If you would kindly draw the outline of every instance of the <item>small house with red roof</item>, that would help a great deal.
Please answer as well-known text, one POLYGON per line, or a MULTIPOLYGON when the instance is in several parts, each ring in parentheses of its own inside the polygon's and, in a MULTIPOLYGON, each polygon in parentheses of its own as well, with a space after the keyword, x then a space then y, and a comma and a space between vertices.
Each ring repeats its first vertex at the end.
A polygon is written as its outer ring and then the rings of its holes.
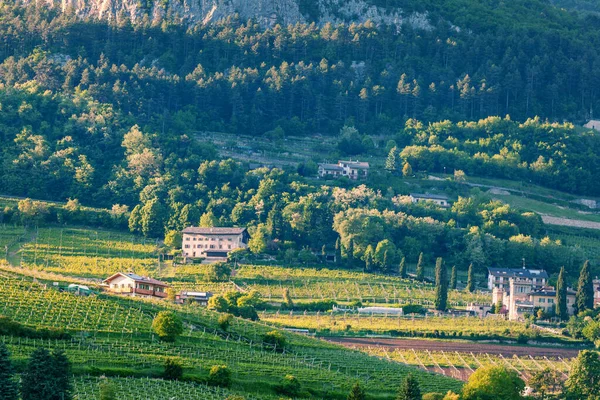
POLYGON ((108 287, 108 291, 119 294, 137 296, 163 298, 167 297, 166 289, 170 286, 168 284, 152 278, 142 276, 132 273, 123 273, 119 272, 102 281, 108 287))

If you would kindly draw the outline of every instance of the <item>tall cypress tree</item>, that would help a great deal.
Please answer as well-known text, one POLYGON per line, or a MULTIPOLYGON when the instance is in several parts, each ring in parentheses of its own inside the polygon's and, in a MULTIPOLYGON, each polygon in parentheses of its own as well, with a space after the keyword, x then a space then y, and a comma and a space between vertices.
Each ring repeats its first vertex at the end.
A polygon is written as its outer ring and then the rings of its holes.
POLYGON ((435 301, 434 303, 437 310, 441 311, 445 311, 447 308, 448 284, 447 279, 447 273, 445 265, 442 258, 440 257, 436 259, 435 278, 436 284, 435 301))
POLYGON ((336 239, 335 248, 336 264, 340 264, 342 260, 342 254, 341 249, 342 251, 342 246, 340 237, 339 237, 336 239))
POLYGON ((405 257, 402 257, 399 267, 399 276, 402 278, 406 278, 407 275, 406 270, 406 261, 405 257))
POLYGON ((0 342, 0 400, 18 400, 18 386, 14 376, 14 371, 10 359, 10 353, 4 344, 0 342))
POLYGON ((417 381, 411 373, 405 379, 399 390, 398 396, 397 396, 396 400, 421 400, 421 393, 419 385, 417 381))
POLYGON ((586 310, 587 309, 593 309, 593 283, 591 275, 590 268, 589 260, 586 260, 581 270, 578 285, 576 296, 575 308, 575 312, 578 313, 586 310))
POLYGON ((388 250, 385 250, 382 263, 382 270, 384 273, 388 273, 389 271, 389 259, 388 250))
POLYGON ((373 248, 370 244, 365 251, 364 255, 365 271, 367 271, 367 272, 372 270, 373 258, 373 248))
POLYGON ((555 303, 556 310, 556 314, 561 320, 565 320, 568 318, 567 299, 567 287, 565 281, 565 269, 563 265, 560 271, 557 282, 556 287, 556 305, 555 303))
POLYGON ((468 277, 466 289, 469 292, 474 292, 475 288, 475 284, 473 274, 473 265, 472 262, 469 266, 468 271, 468 277))
POLYGON ((396 171, 397 167, 396 162, 396 158, 397 148, 395 145, 390 151, 386 160, 385 167, 386 170, 391 171, 391 172, 396 171))
POLYGON ((419 257, 416 270, 416 278, 417 280, 422 281, 424 280, 424 269, 423 252, 421 252, 419 256, 419 257))
POLYGON ((53 359, 50 353, 45 348, 37 348, 31 355, 26 370, 22 375, 21 393, 23 400, 48 400, 53 398, 54 393, 53 374, 52 370, 53 359))
POLYGON ((353 239, 350 239, 347 251, 347 254, 348 266, 351 267, 354 265, 354 243, 353 239))
POLYGON ((455 290, 457 286, 457 275, 456 266, 454 265, 451 270, 451 275, 449 288, 453 290, 455 290))

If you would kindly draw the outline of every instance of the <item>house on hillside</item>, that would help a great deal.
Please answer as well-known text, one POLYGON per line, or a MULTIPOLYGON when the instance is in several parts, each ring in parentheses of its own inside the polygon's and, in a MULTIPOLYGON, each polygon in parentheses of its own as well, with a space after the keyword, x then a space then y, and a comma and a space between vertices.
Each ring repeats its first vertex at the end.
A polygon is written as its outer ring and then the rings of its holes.
POLYGON ((209 300, 214 294, 210 292, 199 292, 187 291, 183 291, 179 293, 181 294, 176 295, 176 303, 183 304, 194 303, 198 304, 202 306, 207 306, 209 300))
MULTIPOLYGON (((555 288, 547 286, 539 287, 534 287, 531 280, 522 278, 509 278, 508 290, 503 290, 502 304, 503 308, 507 311, 509 320, 522 320, 526 314, 534 315, 537 309, 542 309, 547 313, 553 313, 556 309, 556 292, 555 288)), ((569 315, 573 315, 576 294, 574 290, 567 288, 567 311, 569 315)))
POLYGON ((103 283, 107 286, 107 290, 113 293, 135 296, 149 297, 164 298, 168 296, 166 290, 169 286, 168 284, 151 278, 142 276, 132 273, 123 273, 119 272, 104 280, 103 283))
POLYGON ((212 261, 226 261, 230 251, 241 248, 247 248, 250 236, 245 228, 233 227, 192 227, 185 228, 182 232, 182 254, 185 260, 203 258, 212 261))
POLYGON ((434 203, 442 207, 449 207, 450 203, 448 197, 444 195, 428 194, 411 193, 409 196, 412 203, 420 203, 427 202, 434 203))
POLYGON ((600 280, 597 276, 593 281, 594 291, 594 306, 596 307, 600 307, 600 280))
POLYGON ((586 128, 593 129, 597 131, 600 131, 600 120, 591 120, 583 126, 586 128))
POLYGON ((331 177, 347 177, 354 180, 363 179, 367 179, 369 167, 369 162, 349 161, 341 160, 336 164, 332 164, 322 163, 318 165, 318 175, 320 178, 331 177))

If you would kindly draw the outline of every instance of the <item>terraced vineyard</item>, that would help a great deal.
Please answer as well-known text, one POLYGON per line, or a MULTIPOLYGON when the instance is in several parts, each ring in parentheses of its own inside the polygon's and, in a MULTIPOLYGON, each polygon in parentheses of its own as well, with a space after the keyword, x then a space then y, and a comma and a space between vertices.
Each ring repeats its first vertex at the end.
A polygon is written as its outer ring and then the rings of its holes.
MULTIPOLYGON (((71 333, 71 338, 64 340, 45 340, 11 336, 1 337, 11 352, 16 363, 22 364, 36 347, 61 348, 72 361, 74 373, 78 376, 76 385, 79 398, 90 398, 95 380, 87 375, 120 374, 142 378, 129 385, 133 388, 158 387, 157 392, 169 390, 163 386, 172 384, 147 378, 159 378, 165 359, 173 357, 183 363, 185 374, 203 379, 211 366, 225 364, 233 371, 234 382, 231 390, 246 392, 257 398, 267 398, 274 394, 271 388, 286 374, 295 375, 313 398, 344 398, 352 383, 359 380, 368 391, 381 394, 383 398, 393 398, 396 389, 406 374, 413 368, 301 335, 283 332, 289 344, 283 353, 276 352, 262 343, 262 336, 273 328, 264 324, 235 319, 227 332, 218 329, 218 314, 194 306, 184 308, 170 304, 139 301, 103 295, 95 297, 81 297, 66 293, 60 293, 51 287, 4 273, 0 286, 0 313, 31 327, 64 329, 71 333), (150 326, 154 315, 162 309, 174 309, 185 323, 185 333, 176 343, 159 342, 151 331, 150 326)), ((423 372, 416 375, 424 391, 460 390, 460 382, 440 375, 423 372)), ((182 393, 190 392, 193 398, 214 389, 179 383, 176 389, 182 393)), ((216 391, 207 398, 225 398, 225 393, 216 391)))
POLYGON ((158 258, 155 241, 147 241, 143 238, 118 232, 85 229, 81 228, 40 228, 35 231, 33 239, 24 245, 20 252, 21 256, 20 264, 26 267, 81 277, 94 278, 104 278, 118 271, 133 270, 140 274, 149 274, 155 271, 158 266, 158 258))
POLYGON ((566 379, 571 366, 572 360, 559 357, 507 356, 501 354, 448 352, 440 351, 419 351, 412 349, 396 349, 388 350, 382 347, 370 347, 362 349, 369 354, 395 361, 408 365, 418 367, 426 371, 436 372, 451 377, 465 381, 480 367, 490 365, 503 366, 516 371, 527 382, 535 372, 548 368, 559 372, 562 377, 566 379))

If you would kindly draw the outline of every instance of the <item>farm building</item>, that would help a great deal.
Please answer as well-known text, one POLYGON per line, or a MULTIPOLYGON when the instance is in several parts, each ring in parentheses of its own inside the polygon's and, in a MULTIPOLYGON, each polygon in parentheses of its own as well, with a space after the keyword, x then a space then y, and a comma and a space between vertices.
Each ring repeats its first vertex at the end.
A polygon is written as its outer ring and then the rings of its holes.
POLYGON ((208 300, 214 295, 210 292, 200 292, 186 291, 182 291, 180 294, 176 295, 176 302, 181 304, 196 303, 202 306, 208 306, 208 300))
MULTIPOLYGON (((513 269, 509 268, 488 268, 488 289, 492 290, 497 289, 504 289, 508 287, 509 281, 512 278, 517 278, 524 279, 531 282, 532 285, 536 288, 542 287, 546 285, 549 276, 545 270, 539 270, 520 268, 513 269)), ((495 299, 493 303, 496 303, 495 299)))
POLYGON ((226 260, 229 252, 236 249, 243 248, 247 248, 248 241, 250 237, 246 228, 232 227, 192 227, 184 228, 182 232, 183 236, 182 241, 182 252, 184 259, 204 258, 210 261, 215 261, 226 260))
POLYGON ((420 203, 427 202, 434 203, 438 205, 443 207, 447 207, 450 205, 448 197, 444 195, 428 194, 411 193, 409 196, 412 203, 420 203))
POLYGON ((593 280, 594 292, 594 306, 596 307, 600 307, 600 279, 597 278, 597 277, 593 280))
POLYGON ((322 178, 325 177, 339 177, 343 176, 354 180, 361 179, 367 179, 369 167, 369 162, 349 161, 341 160, 336 164, 321 163, 318 167, 318 176, 322 178))
POLYGON ((104 280, 103 283, 108 286, 108 291, 119 294, 122 294, 134 296, 151 297, 163 298, 167 297, 166 289, 170 286, 163 282, 147 277, 140 276, 133 273, 123 273, 119 272, 104 280))

